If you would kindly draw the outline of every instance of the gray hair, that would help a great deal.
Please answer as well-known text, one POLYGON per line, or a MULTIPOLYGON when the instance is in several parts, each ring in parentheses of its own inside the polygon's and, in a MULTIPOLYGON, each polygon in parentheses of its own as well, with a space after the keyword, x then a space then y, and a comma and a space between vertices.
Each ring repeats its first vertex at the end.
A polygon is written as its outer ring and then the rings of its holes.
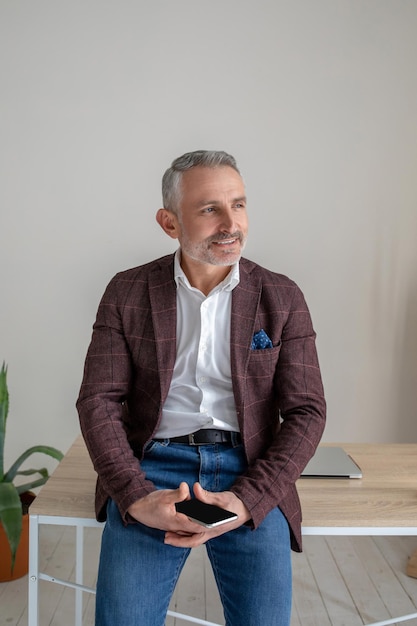
POLYGON ((223 151, 209 151, 201 150, 187 153, 186 153, 173 161, 170 168, 167 169, 162 180, 162 195, 164 208, 177 214, 181 198, 181 184, 183 172, 198 166, 213 168, 222 167, 230 167, 240 174, 236 161, 233 156, 223 151))

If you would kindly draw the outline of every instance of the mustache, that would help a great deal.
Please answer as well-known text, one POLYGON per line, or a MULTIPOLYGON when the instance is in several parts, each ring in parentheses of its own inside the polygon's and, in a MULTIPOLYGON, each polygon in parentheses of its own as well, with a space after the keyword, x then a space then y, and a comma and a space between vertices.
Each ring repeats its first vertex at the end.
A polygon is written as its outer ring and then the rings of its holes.
POLYGON ((232 239, 238 239, 242 243, 245 239, 244 235, 241 231, 237 231, 233 233, 224 233, 224 232, 208 237, 206 241, 209 243, 222 241, 232 239))

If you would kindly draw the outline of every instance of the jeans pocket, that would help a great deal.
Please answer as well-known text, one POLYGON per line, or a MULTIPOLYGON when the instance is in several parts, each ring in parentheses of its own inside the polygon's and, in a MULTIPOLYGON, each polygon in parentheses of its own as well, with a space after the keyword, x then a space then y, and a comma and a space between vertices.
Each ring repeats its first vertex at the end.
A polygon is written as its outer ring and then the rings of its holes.
POLYGON ((144 450, 144 455, 148 456, 158 451, 158 449, 161 450, 162 448, 166 448, 169 444, 169 439, 155 441, 157 440, 152 439, 145 445, 144 450))

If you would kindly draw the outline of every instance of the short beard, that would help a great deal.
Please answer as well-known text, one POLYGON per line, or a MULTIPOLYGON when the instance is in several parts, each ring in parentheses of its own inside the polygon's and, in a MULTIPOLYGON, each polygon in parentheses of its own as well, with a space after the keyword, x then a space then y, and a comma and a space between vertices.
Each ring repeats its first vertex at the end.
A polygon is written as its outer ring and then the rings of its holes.
POLYGON ((229 234, 221 233, 211 236, 198 244, 194 244, 190 243, 183 230, 183 237, 182 248, 189 257, 198 262, 211 264, 217 266, 229 266, 233 265, 239 261, 242 255, 247 239, 241 231, 229 234), (240 251, 237 253, 225 253, 224 258, 213 253, 210 247, 211 243, 234 238, 240 242, 240 251))

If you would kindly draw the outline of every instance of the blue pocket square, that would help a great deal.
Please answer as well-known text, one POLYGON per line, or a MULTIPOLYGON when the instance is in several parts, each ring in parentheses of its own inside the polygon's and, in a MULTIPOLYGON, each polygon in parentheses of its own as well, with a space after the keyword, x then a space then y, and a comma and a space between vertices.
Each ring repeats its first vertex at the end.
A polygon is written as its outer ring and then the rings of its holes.
POLYGON ((274 347, 271 340, 263 329, 254 334, 252 339, 251 346, 251 350, 261 350, 274 347))

